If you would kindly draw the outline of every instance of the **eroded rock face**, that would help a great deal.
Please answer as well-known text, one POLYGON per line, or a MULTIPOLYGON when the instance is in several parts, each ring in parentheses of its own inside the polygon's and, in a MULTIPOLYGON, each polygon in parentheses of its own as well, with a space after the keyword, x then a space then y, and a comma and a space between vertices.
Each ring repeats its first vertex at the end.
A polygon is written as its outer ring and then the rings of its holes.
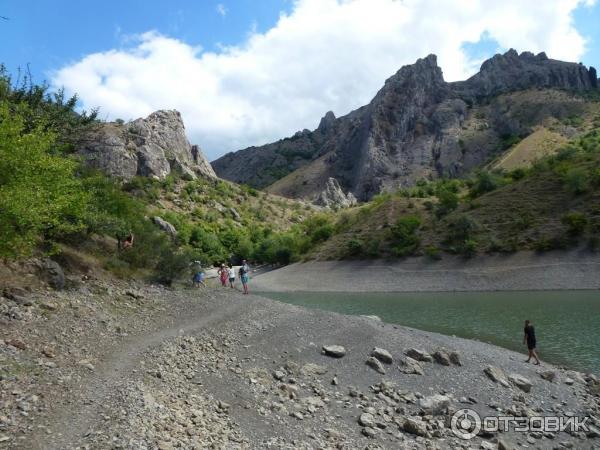
POLYGON ((161 110, 153 113, 144 119, 140 118, 126 124, 112 123, 102 124, 99 128, 89 133, 79 144, 78 153, 82 155, 87 165, 101 170, 111 176, 125 180, 129 180, 135 176, 155 177, 161 180, 174 171, 187 178, 193 178, 200 176, 215 178, 215 173, 199 148, 190 144, 185 134, 185 128, 180 113, 174 110, 161 110))
POLYGON ((349 192, 345 195, 338 181, 334 178, 330 177, 327 182, 324 190, 320 193, 315 202, 316 204, 332 208, 340 208, 349 207, 355 205, 357 201, 353 194, 349 192))
POLYGON ((369 104, 337 119, 331 111, 327 113, 313 132, 300 131, 292 137, 259 147, 252 147, 226 155, 213 162, 214 170, 223 178, 261 188, 271 185, 273 194, 322 200, 320 193, 328 190, 332 178, 336 180, 342 192, 350 193, 359 200, 367 200, 379 192, 412 185, 419 179, 460 175, 483 164, 500 149, 502 136, 525 133, 531 124, 521 123, 501 105, 480 123, 476 123, 477 132, 473 142, 465 142, 463 136, 470 109, 500 94, 538 88, 577 91, 599 88, 596 71, 579 64, 551 60, 544 54, 521 53, 512 50, 483 62, 480 72, 466 81, 449 83, 445 81, 435 55, 430 55, 402 68, 389 79, 369 104), (298 177, 278 182, 292 172, 304 172, 298 177), (296 171, 309 165, 307 171, 296 171))

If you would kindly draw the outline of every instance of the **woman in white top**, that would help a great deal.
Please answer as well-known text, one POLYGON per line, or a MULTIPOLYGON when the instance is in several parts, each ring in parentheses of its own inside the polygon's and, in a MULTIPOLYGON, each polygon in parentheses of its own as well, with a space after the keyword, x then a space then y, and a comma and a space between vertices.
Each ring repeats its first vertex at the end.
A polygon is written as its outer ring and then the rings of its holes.
POLYGON ((228 269, 229 283, 231 288, 234 288, 235 276, 235 271, 230 263, 228 269))

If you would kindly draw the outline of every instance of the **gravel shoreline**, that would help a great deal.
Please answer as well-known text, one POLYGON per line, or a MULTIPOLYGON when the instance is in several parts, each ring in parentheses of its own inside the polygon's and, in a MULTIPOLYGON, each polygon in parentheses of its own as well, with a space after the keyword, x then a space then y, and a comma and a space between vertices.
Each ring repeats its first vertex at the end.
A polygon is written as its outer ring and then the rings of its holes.
POLYGON ((1 366, 20 368, 3 374, 0 402, 0 449, 198 449, 209 448, 338 449, 575 448, 594 448, 599 445, 600 407, 598 378, 546 364, 539 366, 523 363, 524 355, 484 343, 411 329, 367 318, 306 309, 225 288, 167 290, 156 286, 98 285, 88 282, 78 290, 60 293, 31 293, 25 305, 2 299, 3 324, 0 345, 1 366), (483 415, 570 415, 591 417, 591 432, 486 433, 469 440, 458 439, 449 428, 453 412, 468 407, 483 415))
POLYGON ((600 254, 587 251, 551 252, 541 254, 530 252, 523 252, 507 255, 480 256, 469 259, 445 255, 442 260, 437 261, 424 257, 409 258, 399 261, 372 260, 368 261, 318 261, 292 264, 254 277, 252 284, 255 290, 265 292, 318 291, 345 292, 415 292, 438 291, 557 290, 600 289, 600 254))

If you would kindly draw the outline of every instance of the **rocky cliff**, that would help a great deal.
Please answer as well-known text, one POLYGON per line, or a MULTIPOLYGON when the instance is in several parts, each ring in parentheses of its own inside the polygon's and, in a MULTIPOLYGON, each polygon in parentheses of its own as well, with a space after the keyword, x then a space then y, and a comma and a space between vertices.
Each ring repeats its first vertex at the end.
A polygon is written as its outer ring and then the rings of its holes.
POLYGON ((160 110, 150 114, 146 119, 140 118, 128 123, 105 123, 86 136, 79 145, 78 152, 89 166, 99 169, 114 177, 129 180, 135 176, 147 176, 162 179, 172 172, 176 172, 187 178, 194 178, 198 175, 211 178, 217 177, 197 145, 192 147, 185 134, 185 128, 180 113, 174 110, 160 110))
POLYGON ((599 89, 595 69, 578 64, 552 60, 544 54, 521 53, 511 50, 484 62, 479 73, 465 81, 446 83, 435 55, 431 55, 401 69, 389 79, 369 104, 338 119, 329 111, 314 131, 303 130, 291 137, 260 147, 251 147, 222 157, 212 163, 217 174, 223 178, 261 188, 286 196, 316 199, 326 188, 330 178, 335 178, 343 192, 350 192, 360 200, 365 200, 382 191, 410 185, 422 177, 457 176, 482 164, 504 149, 511 137, 527 135, 533 127, 548 117, 565 117, 577 113, 582 101, 572 96, 562 95, 562 91, 582 91, 599 89), (512 93, 539 89, 552 93, 514 98, 502 97, 512 93))

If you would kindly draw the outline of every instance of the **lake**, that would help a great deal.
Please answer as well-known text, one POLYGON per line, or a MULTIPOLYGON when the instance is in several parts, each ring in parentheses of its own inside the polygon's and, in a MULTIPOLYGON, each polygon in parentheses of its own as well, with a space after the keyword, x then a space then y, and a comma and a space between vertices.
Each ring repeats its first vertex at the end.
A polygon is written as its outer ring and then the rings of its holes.
POLYGON ((543 360, 585 372, 600 373, 600 291, 529 291, 525 292, 441 292, 419 293, 347 293, 315 292, 261 293, 261 295, 287 303, 348 314, 363 315, 377 315, 384 321, 429 331, 487 342, 526 354, 526 348, 522 343, 524 319, 529 319, 535 325, 539 357, 543 360))

